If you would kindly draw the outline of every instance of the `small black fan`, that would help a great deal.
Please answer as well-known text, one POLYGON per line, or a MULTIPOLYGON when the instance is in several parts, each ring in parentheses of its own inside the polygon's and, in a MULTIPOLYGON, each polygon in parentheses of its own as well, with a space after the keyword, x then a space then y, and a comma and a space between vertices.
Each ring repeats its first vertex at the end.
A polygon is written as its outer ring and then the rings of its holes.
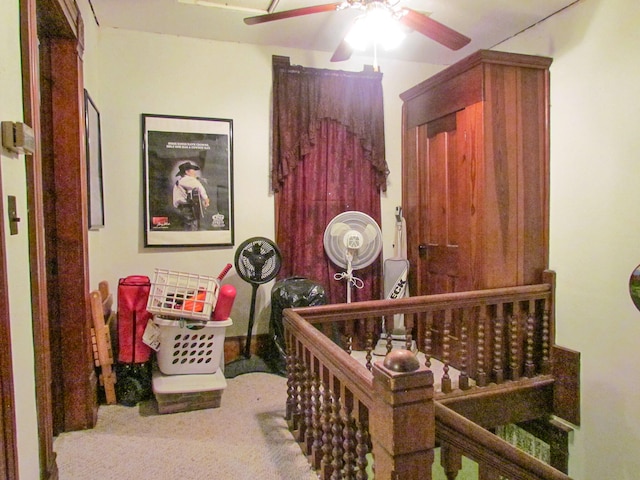
POLYGON ((247 359, 251 355, 250 351, 252 331, 254 322, 256 295, 259 285, 266 283, 275 278, 279 271, 281 266, 281 255, 279 250, 275 243, 268 239, 263 237, 253 237, 243 242, 238 248, 235 255, 235 267, 238 274, 244 281, 251 283, 253 288, 247 338, 244 351, 244 355, 247 359))
MULTIPOLYGON (((244 241, 238 248, 235 255, 235 269, 240 278, 252 285, 252 295, 249 321, 246 342, 243 354, 246 360, 251 358, 251 342, 255 311, 255 306, 258 287, 262 284, 273 280, 279 272, 281 265, 281 254, 276 244, 268 238, 260 237, 254 237, 244 241)), ((244 369, 238 369, 232 362, 224 373, 229 378, 235 375, 231 372, 237 372, 244 369)), ((244 371, 255 371, 262 369, 245 365, 244 371)))

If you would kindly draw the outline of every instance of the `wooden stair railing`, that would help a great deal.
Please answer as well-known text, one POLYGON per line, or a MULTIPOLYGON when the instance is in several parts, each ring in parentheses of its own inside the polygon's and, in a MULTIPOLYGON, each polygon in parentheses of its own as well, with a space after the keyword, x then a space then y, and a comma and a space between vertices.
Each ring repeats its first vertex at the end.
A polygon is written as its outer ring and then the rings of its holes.
POLYGON ((433 418, 433 376, 429 370, 418 365, 411 372, 393 371, 381 364, 373 366, 373 374, 315 328, 291 311, 291 317, 285 320, 285 332, 288 350, 287 366, 288 386, 285 417, 298 442, 322 480, 347 478, 366 479, 371 468, 369 452, 376 459, 376 478, 387 479, 419 480, 426 479, 424 472, 430 471, 433 460, 434 437, 433 418), (418 418, 420 422, 407 421, 418 418))
POLYGON ((509 444, 503 440, 445 406, 436 402, 435 407, 436 438, 442 449, 442 462, 449 479, 455 479, 461 464, 459 457, 463 455, 479 464, 481 478, 485 480, 491 479, 536 480, 569 480, 570 477, 509 444))
MULTIPOLYGON (((481 430, 512 422, 525 422, 558 413, 574 423, 579 423, 578 354, 554 345, 553 274, 548 272, 544 275, 551 283, 500 289, 294 309, 283 311, 288 353, 288 384, 287 417, 290 427, 322 479, 366 478, 371 449, 375 458, 376 478, 430 479, 435 415, 417 414, 423 403, 442 403, 481 430), (404 314, 408 331, 422 330, 423 338, 418 341, 426 362, 415 372, 394 373, 379 362, 374 366, 372 352, 376 325, 395 314, 404 314), (429 368, 432 357, 444 362, 441 392, 433 392, 429 368), (365 334, 357 343, 366 346, 367 369, 350 356, 353 334, 365 334), (414 398, 405 407, 416 409, 413 415, 397 415, 408 398, 414 398), (405 442, 415 434, 417 428, 419 441, 411 448, 405 442), (448 366, 455 366, 457 378, 452 383, 448 366), (415 380, 416 391, 406 396, 406 385, 412 385, 415 380), (412 455, 421 460, 410 462, 412 455), (394 478, 402 470, 404 476, 394 478), (476 415, 486 409, 488 414, 476 415)), ((444 442, 443 446, 449 470, 455 471, 457 449, 444 442)), ((492 479, 495 467, 488 464, 482 478, 492 479)), ((568 478, 543 475, 535 478, 545 479, 568 478)))
MULTIPOLYGON (((419 350, 424 354, 426 368, 431 368, 432 358, 443 362, 443 375, 435 382, 441 386, 436 394, 438 398, 496 385, 508 386, 514 382, 527 382, 550 375, 563 382, 556 382, 550 389, 553 414, 576 425, 580 424, 579 353, 555 345, 555 316, 554 311, 555 273, 548 271, 542 276, 547 283, 487 290, 451 293, 391 300, 381 300, 312 307, 297 310, 308 322, 315 325, 349 352, 353 336, 358 333, 366 337, 356 342, 366 347, 367 367, 371 369, 372 350, 375 343, 375 327, 385 321, 392 321, 394 314, 402 314, 408 331, 407 346, 413 341, 412 332, 417 332, 416 339, 419 350)), ((529 420, 513 418, 513 422, 529 420)))

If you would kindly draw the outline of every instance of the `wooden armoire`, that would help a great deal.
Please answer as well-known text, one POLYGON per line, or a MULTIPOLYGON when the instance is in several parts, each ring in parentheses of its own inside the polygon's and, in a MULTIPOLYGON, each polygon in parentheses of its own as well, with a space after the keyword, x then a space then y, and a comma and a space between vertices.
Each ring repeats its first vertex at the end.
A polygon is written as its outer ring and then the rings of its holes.
POLYGON ((403 172, 402 203, 407 226, 407 245, 410 264, 410 291, 412 296, 540 283, 542 271, 548 268, 549 182, 549 74, 550 58, 482 50, 462 60, 403 93, 403 172))

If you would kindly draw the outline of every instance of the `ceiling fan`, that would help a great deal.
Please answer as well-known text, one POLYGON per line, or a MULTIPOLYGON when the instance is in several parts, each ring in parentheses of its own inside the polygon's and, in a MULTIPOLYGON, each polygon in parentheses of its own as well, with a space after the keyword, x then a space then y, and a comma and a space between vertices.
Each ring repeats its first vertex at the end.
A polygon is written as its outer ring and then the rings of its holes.
MULTIPOLYGON (((279 12, 273 12, 261 15, 245 18, 244 22, 248 25, 252 25, 312 14, 331 11, 337 11, 350 8, 362 10, 367 14, 374 11, 378 12, 382 11, 387 13, 395 20, 401 24, 453 50, 458 50, 470 42, 470 38, 446 26, 415 10, 405 7, 400 7, 397 0, 346 0, 339 2, 305 7, 279 12)), ((330 60, 334 62, 348 60, 353 52, 353 47, 343 38, 330 60)))

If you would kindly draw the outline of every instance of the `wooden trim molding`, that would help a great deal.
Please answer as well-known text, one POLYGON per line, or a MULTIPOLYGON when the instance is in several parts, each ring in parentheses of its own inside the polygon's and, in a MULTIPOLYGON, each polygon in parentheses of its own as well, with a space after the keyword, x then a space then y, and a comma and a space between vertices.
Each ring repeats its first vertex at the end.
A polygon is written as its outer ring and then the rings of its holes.
POLYGON ((64 431, 70 431, 91 428, 95 425, 97 413, 96 379, 90 342, 91 319, 89 298, 87 185, 85 153, 82 62, 75 40, 60 38, 49 39, 51 62, 51 123, 53 127, 52 150, 53 157, 42 162, 53 162, 53 186, 55 193, 55 226, 56 250, 47 254, 56 258, 55 285, 58 292, 59 328, 61 364, 64 410, 64 431))
POLYGON ((27 196, 32 320, 33 324, 36 402, 39 443, 39 464, 42 479, 55 480, 59 477, 53 447, 50 347, 48 327, 47 289, 44 240, 43 205, 40 135, 40 97, 39 78, 38 29, 36 0, 20 0, 20 30, 22 50, 22 72, 24 121, 34 129, 36 150, 33 155, 25 156, 27 181, 27 196))
MULTIPOLYGON (((58 473, 53 446, 53 413, 51 347, 47 282, 47 269, 43 176, 42 108, 41 69, 40 46, 44 38, 67 40, 74 50, 70 57, 76 59, 76 68, 67 73, 76 77, 67 84, 76 85, 77 92, 82 92, 83 23, 75 0, 20 0, 20 26, 21 42, 24 121, 35 129, 36 151, 34 155, 25 157, 26 164, 31 288, 32 315, 34 337, 37 417, 39 437, 39 451, 40 479, 57 480, 58 473)), ((77 139, 77 163, 83 165, 83 118, 81 93, 77 93, 77 105, 62 105, 76 114, 77 121, 70 125, 69 130, 76 129, 81 138, 77 139)), ((84 418, 80 421, 84 426, 93 422, 92 402, 86 398, 80 398, 83 408, 78 409, 78 404, 70 406, 71 411, 84 411, 84 418)), ((86 232, 79 235, 84 251, 79 257, 82 264, 81 268, 87 277, 86 232)), ((79 351, 87 350, 87 342, 80 342, 79 351)), ((81 304, 86 292, 76 295, 81 304)), ((66 379, 76 374, 72 372, 63 372, 66 379)), ((70 358, 79 359, 80 355, 70 352, 70 358)), ((2 429, 6 436, 8 430, 5 422, 2 429)), ((15 431, 13 443, 15 449, 15 431)), ((82 328, 81 335, 86 332, 82 328)))

